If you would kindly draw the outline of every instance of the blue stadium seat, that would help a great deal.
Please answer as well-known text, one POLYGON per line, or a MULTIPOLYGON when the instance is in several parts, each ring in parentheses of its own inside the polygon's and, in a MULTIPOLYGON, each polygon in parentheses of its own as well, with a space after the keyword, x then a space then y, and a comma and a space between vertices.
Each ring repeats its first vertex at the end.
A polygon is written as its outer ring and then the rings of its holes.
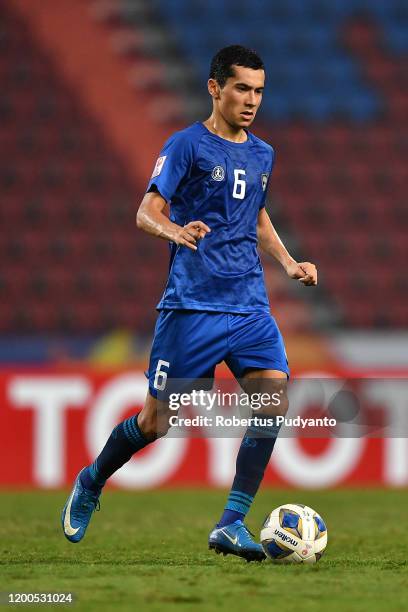
POLYGON ((404 54, 408 52, 408 22, 402 23, 391 22, 384 24, 385 34, 385 39, 387 44, 392 50, 394 52, 398 54, 404 54))
POLYGON ((367 122, 373 120, 381 110, 381 104, 380 99, 370 93, 370 92, 362 90, 356 90, 354 91, 349 91, 342 101, 339 100, 340 111, 349 116, 357 122, 367 122))
POLYGON ((249 4, 244 0, 188 0, 154 0, 175 33, 185 56, 192 62, 199 78, 207 78, 209 59, 217 49, 230 44, 242 44, 257 49, 265 60, 269 82, 273 91, 270 97, 265 96, 263 113, 273 120, 284 119, 294 115, 317 121, 325 121, 339 114, 356 122, 370 120, 381 111, 382 105, 376 93, 367 88, 357 63, 339 43, 339 34, 347 19, 360 14, 368 14, 382 24, 387 45, 396 53, 405 53, 408 49, 407 23, 408 3, 403 0, 306 0, 276 0, 269 2, 262 0, 252 0, 249 4))
POLYGON ((284 93, 280 93, 276 91, 272 91, 267 93, 264 98, 260 113, 260 116, 268 117, 268 120, 275 121, 280 123, 289 121, 291 117, 291 109, 287 97, 284 93))
POLYGON ((358 8, 362 11, 364 11, 372 15, 381 21, 387 17, 392 14, 395 3, 391 0, 360 0, 358 8))
POLYGON ((332 113, 331 100, 327 95, 320 94, 316 92, 308 92, 298 99, 295 107, 297 115, 304 116, 309 120, 315 122, 323 122, 327 121, 332 113))

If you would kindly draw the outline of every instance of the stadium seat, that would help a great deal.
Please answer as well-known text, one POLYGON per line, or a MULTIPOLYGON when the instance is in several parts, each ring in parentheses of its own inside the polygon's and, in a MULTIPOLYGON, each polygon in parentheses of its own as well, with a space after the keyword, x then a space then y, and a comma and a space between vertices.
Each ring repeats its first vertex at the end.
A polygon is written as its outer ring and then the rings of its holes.
MULTIPOLYGON (((363 327, 401 325, 406 319, 403 309, 407 296, 404 263, 408 259, 406 234, 407 124, 406 64, 408 9, 405 0, 286 0, 243 2, 154 0, 155 15, 174 40, 188 73, 205 82, 209 59, 217 47, 233 42, 255 46, 266 59, 268 81, 257 129, 276 149, 276 163, 273 175, 271 213, 305 257, 316 260, 322 273, 325 293, 338 304, 344 324, 363 327), (380 316, 384 293, 388 297, 387 314, 380 316)), ((13 300, 14 308, 0 307, 0 330, 25 329, 38 332, 102 330, 104 325, 127 325, 143 331, 156 315, 139 304, 138 295, 149 296, 150 303, 158 300, 165 274, 166 245, 134 231, 134 201, 140 196, 98 124, 93 123, 47 57, 43 56, 21 22, 10 17, 7 7, 0 8, 3 35, 0 44, 0 77, 3 87, 0 102, 0 149, 7 152, 0 170, 1 201, 0 222, 13 227, 13 236, 7 232, 0 237, 0 250, 4 271, 0 275, 0 286, 13 300), (149 259, 149 267, 140 269, 139 263, 149 259), (30 304, 24 303, 23 295, 30 295, 30 304)), ((117 0, 113 21, 138 30, 143 25, 151 28, 145 9, 130 0, 117 0)), ((196 97, 197 85, 187 85, 183 69, 178 69, 178 80, 192 105, 196 97)), ((149 52, 161 58, 165 44, 159 35, 150 39, 149 52)), ((163 67, 152 76, 155 88, 166 71, 169 58, 164 57, 163 67)), ((305 315, 288 302, 290 311, 301 318, 305 315)), ((282 301, 278 311, 286 298, 282 287, 276 293, 282 301)), ((168 82, 161 85, 166 96, 168 82)))
MULTIPOLYGON (((158 299, 163 277, 150 273, 149 278, 133 276, 134 291, 129 277, 126 285, 117 280, 124 269, 133 269, 140 257, 160 258, 166 253, 165 244, 152 247, 150 238, 136 232, 134 224, 134 201, 138 198, 122 164, 99 128, 78 103, 75 92, 65 86, 62 75, 56 73, 54 64, 44 57, 21 21, 2 5, 0 12, 1 25, 0 48, 8 50, 0 55, 0 71, 3 87, 0 103, 0 148, 6 152, 0 172, 1 201, 0 223, 14 231, 3 232, 0 238, 0 255, 3 264, 0 276, 0 290, 7 295, 7 307, 0 309, 0 331, 61 332, 102 330, 103 322, 99 314, 100 304, 109 314, 111 327, 123 325, 122 314, 114 305, 132 297, 135 301, 140 293, 152 294, 158 299)), ((132 322, 136 329, 144 329, 145 321, 140 308, 135 308, 132 322)))

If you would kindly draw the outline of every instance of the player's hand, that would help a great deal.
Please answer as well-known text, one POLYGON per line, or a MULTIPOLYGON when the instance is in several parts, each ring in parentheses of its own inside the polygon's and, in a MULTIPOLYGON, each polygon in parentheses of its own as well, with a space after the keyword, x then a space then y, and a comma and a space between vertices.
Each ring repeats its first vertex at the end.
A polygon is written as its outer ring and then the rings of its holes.
POLYGON ((180 245, 185 246, 193 250, 197 250, 197 242, 205 237, 211 230, 206 224, 201 221, 191 221, 183 227, 178 230, 174 239, 175 243, 180 245))
POLYGON ((287 266, 286 271, 289 277, 297 280, 306 286, 317 286, 317 271, 316 267, 313 263, 307 262, 303 262, 299 263, 295 262, 292 262, 287 266))

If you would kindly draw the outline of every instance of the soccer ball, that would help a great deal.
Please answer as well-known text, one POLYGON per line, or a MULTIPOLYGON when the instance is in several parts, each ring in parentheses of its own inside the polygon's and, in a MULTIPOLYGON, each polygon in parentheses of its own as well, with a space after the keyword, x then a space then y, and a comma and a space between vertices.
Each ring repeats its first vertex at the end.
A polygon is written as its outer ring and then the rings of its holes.
POLYGON ((321 557, 327 545, 328 538, 326 525, 321 516, 308 506, 288 503, 280 506, 272 511, 265 520, 260 535, 260 540, 266 555, 273 561, 277 563, 316 563, 321 557))

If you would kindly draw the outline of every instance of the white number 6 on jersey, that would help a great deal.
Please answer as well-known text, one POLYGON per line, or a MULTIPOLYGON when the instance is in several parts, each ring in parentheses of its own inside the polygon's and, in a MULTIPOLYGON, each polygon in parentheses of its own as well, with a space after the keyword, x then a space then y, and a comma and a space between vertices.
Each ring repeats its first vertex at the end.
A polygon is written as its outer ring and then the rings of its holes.
POLYGON ((155 389, 161 390, 165 390, 167 380, 168 372, 161 369, 163 366, 167 368, 170 366, 170 362, 163 360, 159 360, 157 366, 153 385, 155 389))
POLYGON ((239 199, 244 199, 245 195, 246 188, 246 184, 245 180, 240 178, 240 176, 245 176, 246 173, 245 170, 239 169, 234 169, 234 182, 233 197, 239 199))

